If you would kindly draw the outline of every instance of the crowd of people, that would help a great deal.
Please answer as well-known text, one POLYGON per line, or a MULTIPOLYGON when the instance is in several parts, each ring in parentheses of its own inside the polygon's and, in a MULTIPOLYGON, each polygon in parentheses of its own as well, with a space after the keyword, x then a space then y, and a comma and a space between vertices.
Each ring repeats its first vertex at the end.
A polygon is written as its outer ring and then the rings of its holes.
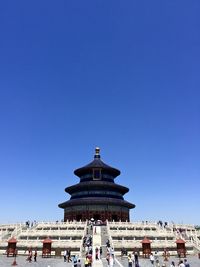
POLYGON ((91 267, 92 265, 92 256, 93 252, 92 245, 93 245, 92 234, 89 234, 92 232, 94 223, 93 221, 89 221, 86 232, 86 236, 83 239, 83 252, 85 253, 84 262, 84 266, 87 267, 91 267))
MULTIPOLYGON (((169 266, 169 264, 167 265, 166 261, 163 262, 163 260, 164 259, 160 260, 157 252, 153 253, 152 252, 149 256, 150 266, 161 267, 165 267, 169 266)), ((129 253, 127 258, 128 262, 128 267, 141 267, 141 265, 139 263, 139 255, 137 251, 133 251, 131 255, 131 253, 129 253)), ((171 261, 170 266, 171 267, 190 267, 190 264, 189 264, 187 259, 185 258, 184 260, 180 259, 179 259, 177 263, 175 265, 175 261, 171 261)), ((122 255, 125 256, 125 254, 122 255)))
POLYGON ((64 262, 72 263, 72 266, 75 267, 81 267, 81 260, 77 255, 73 255, 72 257, 71 252, 71 250, 69 249, 65 249, 63 253, 64 262))
POLYGON ((115 263, 115 256, 114 249, 115 248, 111 247, 109 239, 106 241, 107 254, 106 257, 107 264, 109 267, 113 267, 115 263))
POLYGON ((128 254, 128 267, 133 267, 131 266, 139 267, 139 255, 137 251, 133 251, 133 253, 132 254, 128 254))
POLYGON ((29 262, 33 262, 31 261, 37 262, 37 249, 33 250, 31 249, 33 248, 29 248, 28 251, 28 256, 26 260, 29 262))
POLYGON ((36 225, 37 224, 36 220, 35 220, 31 222, 29 220, 25 222, 26 227, 29 228, 30 228, 36 225))
POLYGON ((65 249, 63 254, 64 260, 64 262, 72 262, 71 255, 71 250, 69 249, 65 249))

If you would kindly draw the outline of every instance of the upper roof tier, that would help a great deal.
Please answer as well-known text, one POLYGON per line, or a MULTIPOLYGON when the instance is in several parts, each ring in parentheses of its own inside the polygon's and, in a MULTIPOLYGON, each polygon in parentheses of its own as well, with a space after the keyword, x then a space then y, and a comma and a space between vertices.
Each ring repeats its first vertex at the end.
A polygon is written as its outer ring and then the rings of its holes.
POLYGON ((69 193, 70 194, 74 194, 72 193, 79 192, 85 190, 90 191, 96 189, 100 190, 104 190, 105 191, 109 189, 110 190, 117 192, 119 192, 124 195, 124 194, 128 192, 130 190, 126 187, 122 186, 118 184, 105 181, 86 181, 88 182, 83 182, 70 186, 66 188, 65 187, 65 192, 69 193))
POLYGON ((107 173, 113 176, 113 178, 118 177, 116 176, 120 175, 120 171, 117 169, 110 166, 106 164, 101 160, 100 154, 100 150, 97 146, 95 149, 95 151, 94 160, 88 164, 82 167, 75 170, 74 173, 76 175, 79 177, 83 176, 83 175, 92 172, 90 171, 96 168, 97 170, 98 168, 107 173))

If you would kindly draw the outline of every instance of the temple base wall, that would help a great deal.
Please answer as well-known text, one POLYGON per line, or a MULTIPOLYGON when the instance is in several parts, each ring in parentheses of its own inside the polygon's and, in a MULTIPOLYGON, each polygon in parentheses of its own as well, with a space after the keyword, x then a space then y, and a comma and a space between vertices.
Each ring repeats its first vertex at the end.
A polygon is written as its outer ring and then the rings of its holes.
POLYGON ((108 220, 109 221, 125 221, 129 222, 130 221, 129 214, 129 209, 123 207, 107 205, 93 205, 87 206, 89 205, 82 206, 75 206, 71 208, 65 208, 64 215, 64 221, 74 221, 72 220, 81 221, 79 220, 84 221, 89 220, 92 218, 95 220, 99 220, 104 221, 108 220))

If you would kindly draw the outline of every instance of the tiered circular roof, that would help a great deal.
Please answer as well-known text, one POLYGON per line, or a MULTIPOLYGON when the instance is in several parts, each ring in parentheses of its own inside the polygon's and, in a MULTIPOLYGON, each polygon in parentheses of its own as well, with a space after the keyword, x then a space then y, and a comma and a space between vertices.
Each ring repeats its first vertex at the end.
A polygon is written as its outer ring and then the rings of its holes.
POLYGON ((90 172, 91 169, 100 168, 104 171, 112 175, 113 177, 114 178, 121 174, 119 170, 108 165, 104 163, 101 159, 100 154, 99 155, 100 150, 101 149, 97 148, 95 150, 94 160, 88 164, 82 167, 75 170, 74 173, 76 175, 79 177, 80 177, 86 173, 90 172))
POLYGON ((81 178, 81 181, 78 183, 69 187, 65 188, 65 191, 71 195, 70 200, 59 204, 59 207, 62 208, 70 207, 80 205, 99 205, 104 204, 125 207, 129 209, 134 208, 135 205, 124 200, 123 195, 129 191, 127 187, 119 185, 114 182, 114 178, 121 174, 119 170, 108 165, 103 162, 100 157, 100 149, 96 147, 95 151, 94 160, 88 164, 82 167, 75 170, 74 174, 81 178), (94 177, 94 173, 95 169, 100 171, 101 175, 97 178, 94 177))
POLYGON ((122 186, 118 184, 108 182, 104 181, 91 181, 87 182, 83 182, 73 185, 69 187, 65 188, 65 192, 71 194, 78 191, 76 190, 89 190, 93 188, 103 189, 107 190, 108 188, 112 190, 112 189, 123 194, 127 193, 130 190, 126 187, 122 186))

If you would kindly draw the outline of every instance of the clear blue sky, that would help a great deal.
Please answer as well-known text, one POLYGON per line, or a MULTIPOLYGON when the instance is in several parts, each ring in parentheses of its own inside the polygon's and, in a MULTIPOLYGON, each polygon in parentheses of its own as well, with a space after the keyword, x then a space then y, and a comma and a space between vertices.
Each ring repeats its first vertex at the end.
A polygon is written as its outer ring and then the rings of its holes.
POLYGON ((0 222, 13 222, 29 220, 59 220, 63 218, 63 210, 58 208, 58 204, 70 198, 63 189, 80 181, 73 174, 73 170, 88 163, 93 159, 95 145, 100 147, 102 159, 108 164, 121 170, 121 175, 115 181, 128 187, 130 191, 125 198, 137 206, 131 213, 132 220, 163 220, 187 223, 200 224, 199 204, 200 200, 200 43, 200 1, 171 0, 167 1, 120 1, 116 0, 106 1, 95 0, 87 1, 47 1, 2 1, 0 5, 0 179, 0 222))

